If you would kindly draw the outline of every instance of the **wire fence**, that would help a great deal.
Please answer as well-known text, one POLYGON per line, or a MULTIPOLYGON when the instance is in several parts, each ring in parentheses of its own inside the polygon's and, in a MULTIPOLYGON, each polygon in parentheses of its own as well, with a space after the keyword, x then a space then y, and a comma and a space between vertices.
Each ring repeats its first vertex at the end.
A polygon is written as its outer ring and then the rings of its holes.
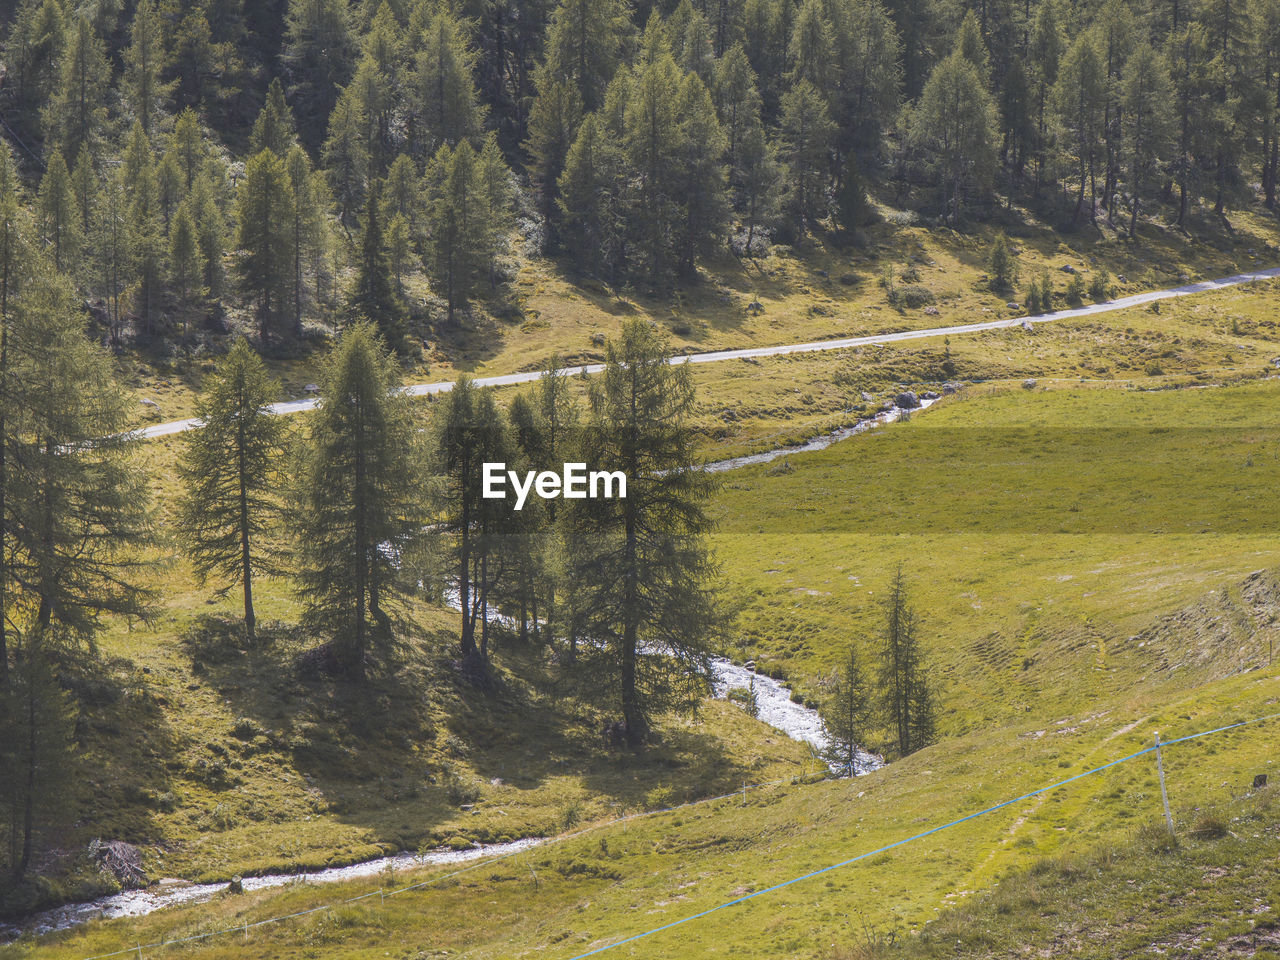
MULTIPOLYGON (((1119 758, 890 843, 688 915, 573 956, 568 960, 583 960, 702 919, 723 910, 920 841, 949 829, 1068 785, 1152 753, 1161 759, 1161 751, 1169 747, 1280 718, 1280 713, 1273 713, 1162 741, 1157 736, 1152 744, 1119 758)), ((235 934, 247 935, 251 930, 377 898, 381 904, 389 898, 444 882, 481 868, 491 867, 533 849, 567 842, 595 831, 666 813, 741 797, 745 800, 750 791, 787 784, 794 785, 808 781, 816 771, 743 786, 730 792, 685 803, 631 814, 592 824, 579 830, 564 833, 541 843, 493 857, 481 859, 463 868, 390 890, 381 887, 357 896, 342 899, 303 910, 193 935, 131 946, 113 952, 93 955, 83 960, 102 960, 127 956, 144 958, 145 952, 235 934)), ((1166 815, 1171 830, 1173 820, 1166 815)))

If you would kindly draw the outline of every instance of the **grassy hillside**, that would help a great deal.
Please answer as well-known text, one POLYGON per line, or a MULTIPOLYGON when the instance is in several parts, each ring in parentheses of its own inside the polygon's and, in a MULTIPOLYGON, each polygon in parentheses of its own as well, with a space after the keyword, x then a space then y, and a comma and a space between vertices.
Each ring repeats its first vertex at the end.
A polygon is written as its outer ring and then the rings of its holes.
MULTIPOLYGON (((862 779, 767 790, 591 833, 386 900, 373 899, 181 948, 188 955, 204 957, 537 956, 568 958, 622 936, 638 933, 886 844, 1137 750, 1159 729, 1166 738, 1276 711, 1278 688, 1270 671, 1224 680, 1180 695, 1124 697, 1106 709, 1041 725, 1022 721, 945 742, 862 779)), ((780 890, 621 949, 614 955, 637 957, 827 957, 855 941, 865 928, 904 933, 919 929, 957 900, 1037 864, 1045 856, 1121 842, 1160 813, 1155 767, 1148 756, 897 850, 780 890)), ((210 932, 428 878, 424 872, 335 887, 298 886, 267 894, 228 896, 208 905, 163 912, 141 920, 101 924, 31 947, 0 948, 0 957, 78 958, 131 945, 210 932)), ((1170 748, 1165 765, 1180 831, 1204 829, 1201 807, 1246 790, 1255 772, 1274 772, 1273 730, 1265 724, 1170 748)), ((1233 864, 1231 849, 1208 850, 1203 857, 1217 869, 1233 864)))

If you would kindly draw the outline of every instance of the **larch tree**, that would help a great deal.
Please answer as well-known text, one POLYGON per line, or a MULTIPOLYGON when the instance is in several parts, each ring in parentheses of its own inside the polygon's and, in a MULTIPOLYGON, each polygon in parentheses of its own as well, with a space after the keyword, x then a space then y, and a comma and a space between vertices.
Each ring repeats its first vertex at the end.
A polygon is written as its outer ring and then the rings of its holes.
POLYGON ((156 120, 168 105, 175 83, 164 78, 168 75, 170 61, 163 34, 162 15, 154 0, 139 0, 134 12, 130 30, 130 42, 124 51, 124 87, 135 116, 147 133, 151 133, 156 120))
POLYGON ((823 758, 828 764, 845 772, 847 776, 856 776, 859 751, 868 743, 873 710, 871 696, 864 680, 856 648, 851 645, 846 652, 839 670, 831 679, 827 696, 820 711, 828 742, 823 758))
POLYGON ((80 235, 80 225, 70 173, 60 151, 54 150, 41 181, 37 201, 38 222, 41 238, 51 251, 56 269, 63 269, 72 265, 75 261, 80 235))
POLYGON ((253 587, 255 576, 277 571, 269 541, 280 517, 279 472, 283 443, 283 422, 267 408, 279 396, 279 386, 246 341, 240 338, 218 365, 201 394, 197 407, 198 429, 188 432, 180 470, 184 486, 178 521, 184 545, 201 580, 213 575, 241 588, 245 636, 253 644, 257 634, 253 587))
POLYGON ((369 191, 364 214, 356 278, 348 301, 349 312, 354 321, 366 321, 375 327, 385 341, 395 349, 402 348, 405 332, 405 309, 393 283, 392 272, 381 222, 380 202, 376 190, 369 191))
POLYGON ((968 197, 986 192, 990 188, 996 163, 995 135, 996 111, 981 71, 973 62, 957 50, 939 64, 930 75, 912 116, 911 140, 933 171, 939 185, 944 217, 953 224, 962 213, 968 197))
POLYGON ((1095 37, 1087 33, 1080 36, 1069 48, 1064 58, 1053 92, 1053 100, 1058 123, 1063 132, 1063 146, 1076 168, 1078 183, 1075 217, 1078 221, 1086 212, 1085 204, 1086 190, 1089 194, 1088 216, 1091 222, 1096 219, 1096 169, 1103 142, 1107 84, 1095 37))
POLYGON ((919 645, 917 616, 909 598, 909 590, 903 571, 899 567, 890 583, 889 591, 883 603, 883 627, 881 638, 879 679, 881 706, 891 734, 891 746, 902 757, 928 744, 933 739, 933 709, 928 680, 919 645))
POLYGON ((466 32, 459 20, 445 8, 441 8, 431 18, 424 32, 421 47, 415 57, 412 83, 411 150, 423 161, 433 157, 441 145, 456 147, 462 140, 477 137, 484 115, 476 90, 474 76, 476 53, 468 47, 466 32))
POLYGON ((566 501, 568 579, 577 584, 573 626, 581 641, 579 661, 591 687, 620 714, 623 736, 633 746, 645 741, 654 713, 675 706, 688 706, 706 693, 709 677, 709 654, 722 622, 713 583, 715 571, 706 542, 711 523, 704 508, 715 481, 694 463, 693 388, 688 366, 668 364, 666 343, 641 320, 626 322, 619 341, 606 348, 606 370, 591 384, 589 416, 585 424, 584 449, 591 451, 589 468, 622 472, 627 478, 626 496, 566 501))
POLYGON ((43 124, 47 143, 57 143, 65 156, 76 156, 83 145, 94 151, 98 150, 107 122, 107 97, 110 87, 111 70, 102 41, 89 17, 76 17, 68 30, 59 65, 57 91, 44 109, 43 124))
POLYGON ((298 448, 292 514, 301 567, 297 578, 305 628, 326 639, 324 662, 335 672, 363 681, 371 662, 387 657, 395 641, 396 621, 417 584, 414 566, 408 562, 424 522, 420 445, 408 396, 394 390, 399 380, 395 360, 370 324, 357 323, 344 333, 325 362, 319 406, 309 419, 309 442, 298 448))
POLYGON ((172 297, 174 312, 181 328, 181 342, 183 349, 187 349, 191 323, 201 309, 208 292, 203 282, 205 269, 196 226, 188 203, 180 204, 170 224, 168 252, 168 286, 172 297))
POLYGON ((622 150, 603 123, 599 123, 595 114, 590 114, 582 122, 575 140, 567 155, 557 190, 563 244, 579 268, 612 283, 617 283, 625 245, 625 184, 622 150))
POLYGON ((239 271, 242 284, 252 301, 260 339, 265 343, 271 334, 291 312, 291 298, 294 264, 292 245, 292 227, 294 212, 294 197, 285 161, 270 150, 265 149, 248 161, 238 189, 236 247, 240 250, 239 271))
POLYGON ((1130 200, 1130 215, 1129 234, 1131 239, 1136 237, 1140 203, 1162 171, 1161 166, 1173 143, 1174 121, 1174 89, 1165 59, 1148 44, 1142 43, 1131 54, 1126 69, 1121 100, 1128 157, 1128 173, 1130 200))
POLYGON ((489 262, 489 226, 486 222, 488 200, 476 153, 469 142, 464 141, 457 148, 441 147, 429 165, 425 176, 426 220, 426 262, 430 278, 446 301, 447 321, 453 323, 457 309, 474 294, 489 262))
POLYGON ((266 100, 255 121, 251 132, 249 146, 251 155, 255 155, 265 148, 282 157, 287 154, 296 141, 296 133, 293 115, 286 102, 283 87, 276 76, 269 85, 266 100))
POLYGON ((835 130, 825 100, 810 80, 801 79, 790 87, 783 96, 780 130, 783 158, 788 170, 785 206, 796 235, 801 238, 826 216, 827 208, 826 186, 830 151, 835 130))
POLYGON ((288 93, 300 119, 299 134, 306 146, 313 152, 319 147, 324 134, 325 121, 333 111, 339 92, 350 81, 354 61, 355 41, 351 12, 347 0, 289 0, 285 24, 285 44, 280 59, 292 82, 288 93))

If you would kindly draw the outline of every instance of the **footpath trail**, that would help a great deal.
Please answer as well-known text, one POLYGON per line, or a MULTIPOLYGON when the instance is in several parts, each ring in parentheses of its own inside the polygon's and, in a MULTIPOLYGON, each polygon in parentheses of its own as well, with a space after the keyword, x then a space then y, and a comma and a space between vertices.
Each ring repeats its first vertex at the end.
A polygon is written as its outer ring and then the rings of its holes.
MULTIPOLYGON (((790 344, 725 350, 672 356, 669 363, 705 363, 847 349, 856 347, 964 334, 1086 317, 1147 304, 1158 301, 1212 292, 1262 280, 1280 278, 1280 266, 1128 296, 1104 302, 1044 314, 873 335, 790 344)), ((135 434, 144 438, 159 438, 200 427, 198 417, 141 427, 135 434)), ((510 386, 534 382, 542 376, 542 370, 474 378, 476 386, 510 386)), ((269 411, 275 414, 287 415, 315 409, 318 397, 271 404, 269 411)), ((411 385, 402 388, 409 396, 423 396, 447 392, 454 386, 453 380, 411 385)), ((563 368, 557 372, 568 375, 593 374, 602 371, 605 365, 597 363, 563 368)))

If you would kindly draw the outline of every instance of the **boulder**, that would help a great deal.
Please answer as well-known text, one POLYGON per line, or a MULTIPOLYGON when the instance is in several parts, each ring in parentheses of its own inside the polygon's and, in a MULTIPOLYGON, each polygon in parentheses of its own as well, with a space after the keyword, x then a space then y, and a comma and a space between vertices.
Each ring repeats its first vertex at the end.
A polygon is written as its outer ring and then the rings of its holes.
POLYGON ((915 392, 907 390, 899 393, 895 396, 894 401, 895 406, 904 409, 912 409, 917 408, 921 405, 919 399, 915 392))
POLYGON ((1035 389, 1037 385, 1037 381, 1034 379, 1028 379, 1024 381, 1022 385, 1024 389, 1031 390, 1035 389))
POLYGON ((943 383, 942 390, 943 395, 953 395, 958 391, 959 385, 952 382, 943 383))

